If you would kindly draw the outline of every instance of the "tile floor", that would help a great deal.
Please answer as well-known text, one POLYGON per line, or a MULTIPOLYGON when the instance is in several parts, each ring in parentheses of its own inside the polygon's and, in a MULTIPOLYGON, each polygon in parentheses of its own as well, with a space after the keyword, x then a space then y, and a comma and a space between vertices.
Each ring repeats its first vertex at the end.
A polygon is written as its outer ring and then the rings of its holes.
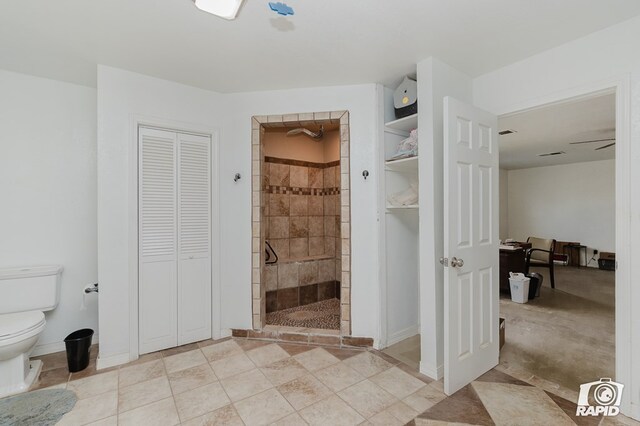
MULTIPOLYGON (((277 343, 234 338, 215 341, 206 341, 142 356, 138 361, 104 371, 86 370, 83 375, 56 375, 61 381, 54 386, 74 390, 79 399, 74 409, 63 417, 59 425, 264 425, 347 425, 370 424, 385 425, 492 424, 598 424, 601 419, 575 419, 575 404, 540 388, 524 382, 499 371, 493 370, 449 398, 444 395, 441 381, 434 382, 403 363, 381 352, 373 350, 277 343)), ((48 372, 62 368, 60 353, 41 357, 48 372)), ((637 424, 620 416, 603 424, 637 424)), ((51 383, 53 375, 43 377, 46 383, 51 383)))

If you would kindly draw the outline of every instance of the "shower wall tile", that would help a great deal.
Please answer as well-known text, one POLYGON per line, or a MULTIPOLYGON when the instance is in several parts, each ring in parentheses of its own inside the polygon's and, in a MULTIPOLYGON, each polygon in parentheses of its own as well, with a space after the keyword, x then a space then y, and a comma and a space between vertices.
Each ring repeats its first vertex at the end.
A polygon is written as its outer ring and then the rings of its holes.
MULTIPOLYGON (((324 236, 324 216, 309 216, 309 237, 320 237, 324 236)), ((316 198, 315 196, 311 198, 316 198)), ((316 197, 319 198, 321 197, 316 197)))
POLYGON ((309 256, 309 238, 290 238, 290 258, 297 259, 309 256))
POLYGON ((324 242, 325 238, 323 237, 310 237, 309 240, 309 256, 316 256, 324 254, 326 254, 324 248, 325 250, 324 242))
POLYGON ((309 198, 309 216, 324 216, 324 205, 323 200, 324 196, 320 195, 321 196, 315 195, 311 195, 309 198))
POLYGON ((277 292, 275 291, 267 291, 266 296, 266 312, 269 313, 276 311, 277 311, 277 292))
POLYGON ((289 239, 269 239, 269 242, 275 251, 280 260, 288 259, 290 256, 289 243, 289 239))
POLYGON ((299 306, 299 287, 283 289, 277 291, 277 309, 281 310, 299 306))
POLYGON ((316 283, 318 282, 318 278, 319 268, 318 262, 314 261, 300 263, 299 270, 299 282, 300 286, 316 283))
POLYGON ((324 176, 323 175, 324 181, 324 188, 329 188, 336 187, 335 182, 335 175, 336 177, 335 171, 333 167, 328 167, 330 168, 325 168, 323 172, 324 176))
POLYGON ((328 260, 323 260, 319 262, 319 281, 323 282, 335 280, 335 259, 326 259, 328 260))
POLYGON ((310 188, 324 188, 324 174, 323 169, 318 168, 314 167, 309 167, 308 172, 308 179, 310 188))
POLYGON ((309 188, 309 176, 308 167, 300 166, 290 166, 290 186, 296 188, 309 188))
POLYGON ((324 235, 327 237, 335 237, 336 235, 336 223, 335 216, 330 216, 326 215, 328 216, 324 216, 324 235))
POLYGON ((266 287, 266 291, 270 291, 277 290, 278 286, 278 268, 276 264, 272 265, 265 265, 264 272, 264 278, 266 287))
POLYGON ((278 186, 290 186, 290 166, 283 164, 269 163, 269 185, 278 186))
POLYGON ((299 285, 298 268, 298 263, 283 263, 278 265, 278 289, 287 288, 297 287, 299 285))
POLYGON ((267 239, 278 239, 289 238, 290 234, 290 218, 287 216, 279 216, 273 217, 273 216, 268 219, 269 228, 267 234, 267 239))
POLYGON ((309 237, 309 218, 306 216, 295 216, 290 218, 290 227, 289 236, 292 238, 309 237))
POLYGON ((309 195, 290 195, 290 216, 308 216, 308 201, 309 195))
POLYGON ((270 194, 269 201, 269 210, 271 216, 290 216, 290 195, 286 194, 270 194))
POLYGON ((325 195, 324 198, 324 215, 327 216, 335 216, 336 213, 334 196, 332 195, 325 195))
POLYGON ((318 302, 318 284, 311 285, 307 285, 299 287, 299 305, 301 306, 309 304, 318 302))
POLYGON ((335 240, 335 238, 331 237, 326 237, 324 240, 324 253, 325 255, 334 257, 336 253, 335 240))
POLYGON ((336 290, 335 292, 336 287, 334 281, 327 282, 323 282, 318 284, 318 301, 322 301, 336 297, 336 290))

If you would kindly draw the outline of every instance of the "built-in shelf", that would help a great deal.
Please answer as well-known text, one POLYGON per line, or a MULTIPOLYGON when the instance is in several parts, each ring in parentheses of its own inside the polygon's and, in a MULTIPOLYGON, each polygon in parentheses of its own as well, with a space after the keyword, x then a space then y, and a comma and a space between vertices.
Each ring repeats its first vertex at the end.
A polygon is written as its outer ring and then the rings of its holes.
POLYGON ((385 123, 385 127, 389 129, 397 130, 401 131, 408 132, 418 127, 418 113, 399 119, 389 122, 385 123))
POLYGON ((385 161, 385 166, 386 170, 403 172, 418 171, 418 158, 419 157, 415 156, 396 160, 385 161))
POLYGON ((389 210, 415 210, 419 208, 419 206, 417 205, 409 205, 397 206, 387 205, 386 209, 387 208, 389 210))

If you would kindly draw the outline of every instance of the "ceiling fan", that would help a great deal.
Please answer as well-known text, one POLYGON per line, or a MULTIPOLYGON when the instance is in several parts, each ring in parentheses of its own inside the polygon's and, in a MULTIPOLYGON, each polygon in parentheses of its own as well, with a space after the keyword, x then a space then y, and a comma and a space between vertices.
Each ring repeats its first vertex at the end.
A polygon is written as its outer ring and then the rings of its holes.
POLYGON ((609 138, 605 139, 589 140, 586 141, 572 142, 569 144, 582 144, 591 143, 604 142, 608 142, 613 141, 613 142, 597 148, 594 149, 597 150, 601 150, 615 145, 616 144, 615 140, 617 140, 614 138, 609 138))

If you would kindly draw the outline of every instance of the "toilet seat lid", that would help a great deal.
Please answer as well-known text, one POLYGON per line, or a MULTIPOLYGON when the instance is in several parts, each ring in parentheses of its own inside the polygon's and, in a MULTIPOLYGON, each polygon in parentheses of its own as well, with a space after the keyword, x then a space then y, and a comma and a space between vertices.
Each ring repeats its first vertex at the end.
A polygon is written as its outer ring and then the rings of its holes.
POLYGON ((45 320, 44 312, 39 311, 26 311, 28 312, 23 312, 7 314, 0 314, 0 340, 25 333, 41 325, 45 320))

